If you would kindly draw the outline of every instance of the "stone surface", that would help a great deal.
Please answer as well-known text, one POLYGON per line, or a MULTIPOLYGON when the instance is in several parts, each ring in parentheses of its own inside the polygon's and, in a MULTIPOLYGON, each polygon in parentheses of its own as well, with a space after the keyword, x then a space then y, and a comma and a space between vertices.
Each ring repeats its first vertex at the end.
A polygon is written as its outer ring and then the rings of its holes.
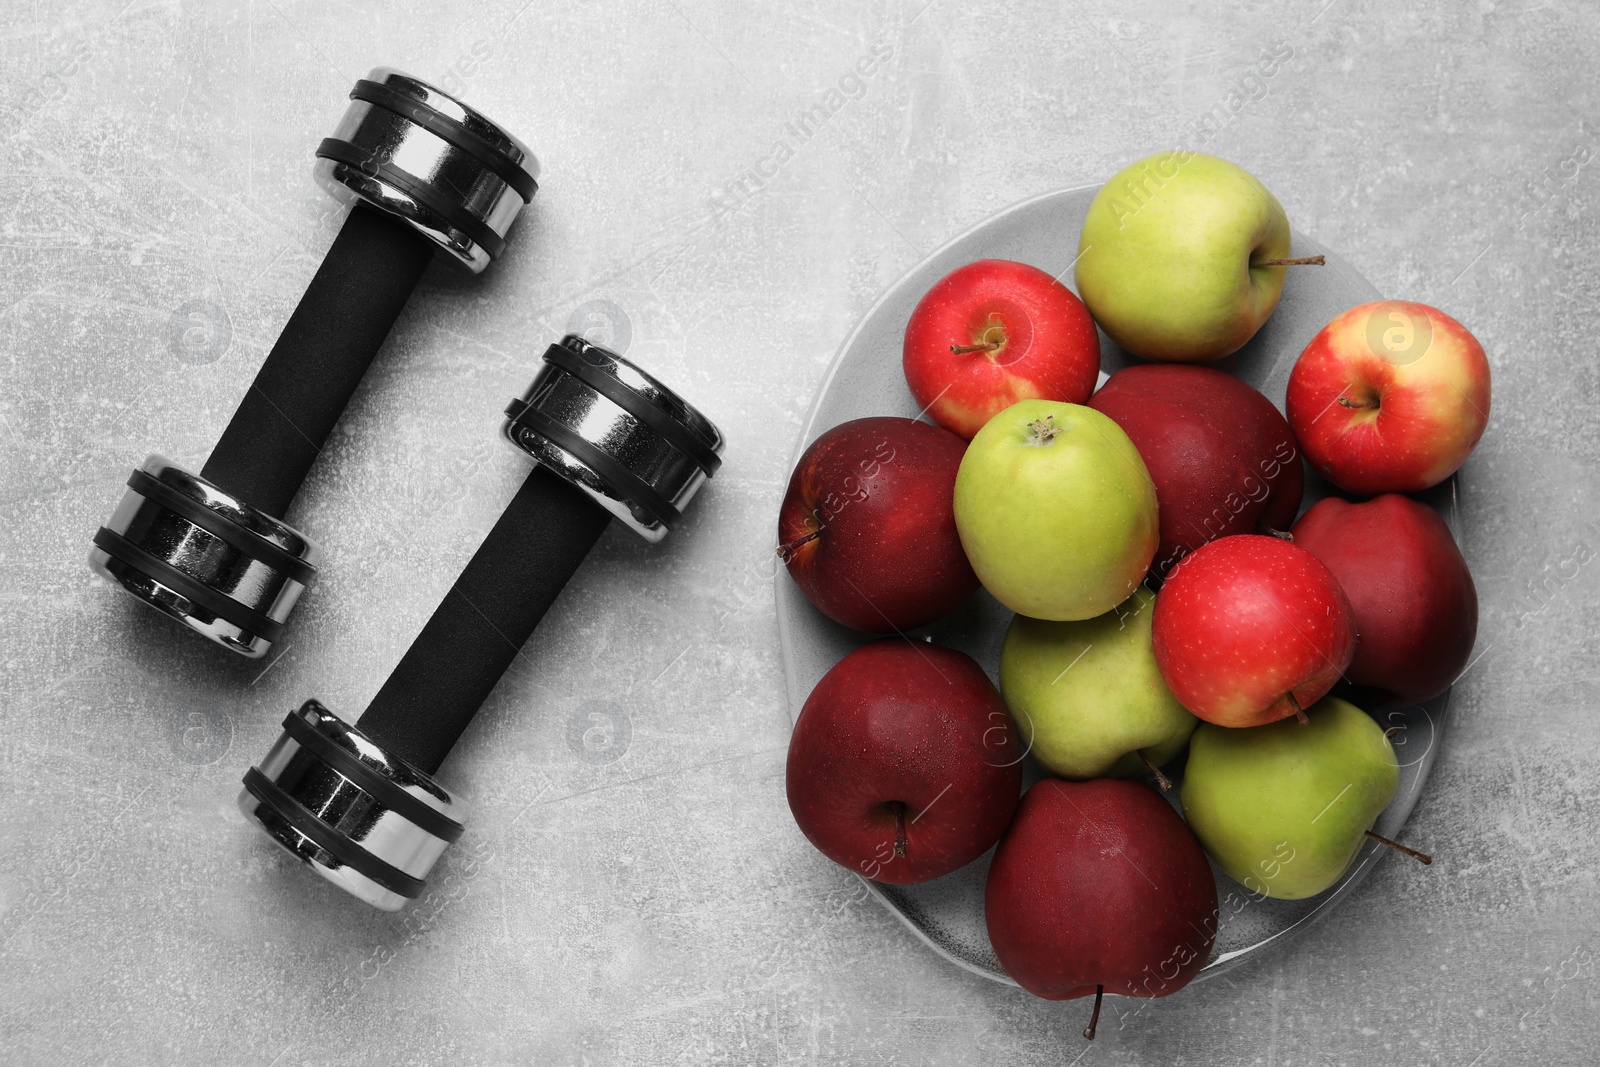
POLYGON ((1595 362, 1600 184, 1597 106, 1600 11, 1581 3, 1424 3, 1021 4, 1003 11, 956 3, 525 3, 71 0, 0 11, 0 464, 0 992, 0 1055, 9 1063, 785 1063, 1545 1064, 1587 1061, 1600 1034, 1596 612, 1600 441, 1595 362), (1102 179, 1133 158, 1179 142, 1229 157, 1261 176, 1304 231, 1337 249, 1387 293, 1443 306, 1481 337, 1496 371, 1492 426, 1466 470, 1466 547, 1484 602, 1479 658, 1459 688, 1443 753, 1406 836, 1439 857, 1432 869, 1388 861, 1327 921, 1258 964, 1104 1023, 1093 1047, 1079 1037, 1088 1005, 1043 1003, 943 964, 799 836, 782 799, 786 709, 767 561, 798 422, 839 342, 880 289, 936 246, 1009 202, 1102 179), (274 739, 283 713, 310 695, 351 716, 364 706, 523 475, 524 459, 496 441, 499 408, 524 385, 543 346, 571 326, 611 339, 718 419, 731 440, 730 459, 677 536, 653 550, 613 528, 499 688, 445 773, 476 813, 429 896, 397 917, 368 912, 288 863, 235 813, 237 779, 274 739), (384 63, 444 82, 534 144, 546 177, 503 262, 477 280, 431 268, 290 516, 325 543, 328 564, 275 660, 236 662, 90 578, 83 557, 129 470, 150 450, 197 468, 303 289, 341 219, 308 176, 312 147, 332 129, 352 80, 384 63), (839 106, 809 139, 786 127, 833 90, 839 106), (1273 49, 1293 52, 1270 79, 1251 73, 1273 49))

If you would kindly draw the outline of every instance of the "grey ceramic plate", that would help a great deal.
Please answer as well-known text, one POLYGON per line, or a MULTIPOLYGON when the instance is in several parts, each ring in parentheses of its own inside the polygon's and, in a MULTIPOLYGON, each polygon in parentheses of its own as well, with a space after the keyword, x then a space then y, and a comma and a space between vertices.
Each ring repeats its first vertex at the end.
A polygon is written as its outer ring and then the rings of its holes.
MULTIPOLYGON (((844 343, 825 378, 803 428, 794 459, 822 432, 847 420, 874 415, 918 416, 900 369, 904 324, 923 292, 955 267, 985 257, 1028 262, 1072 284, 1071 271, 1082 223, 1097 186, 1051 193, 1010 207, 948 243, 904 275, 875 303, 844 343)), ((1339 257, 1296 232, 1293 255, 1327 255, 1327 266, 1292 269, 1276 313, 1244 349, 1216 365, 1255 386, 1282 408, 1288 376, 1302 347, 1333 317, 1353 305, 1382 298, 1375 288, 1339 257)), ((990 859, 987 855, 962 870, 923 885, 903 887, 866 883, 873 894, 934 950, 957 965, 999 982, 1012 983, 1001 969, 985 934, 982 893, 990 859)), ((1351 870, 1332 888, 1308 901, 1261 900, 1215 868, 1222 914, 1216 946, 1201 978, 1220 973, 1301 931, 1349 894, 1376 862, 1408 862, 1370 841, 1351 870)), ((792 718, 821 675, 866 637, 836 625, 816 611, 780 569, 776 581, 777 615, 792 718)), ((1393 727, 1402 770, 1397 796, 1377 822, 1376 832, 1396 838, 1416 802, 1437 752, 1449 699, 1448 693, 1423 706, 1382 716, 1383 725, 1393 727)), ((1000 644, 1011 614, 981 591, 956 613, 916 634, 968 652, 995 678, 1000 644)), ((1434 491, 1429 500, 1459 537, 1454 481, 1434 491)), ((1133 360, 1102 334, 1103 369, 1108 374, 1133 360)), ((1327 494, 1327 486, 1310 477, 1304 506, 1327 494)))

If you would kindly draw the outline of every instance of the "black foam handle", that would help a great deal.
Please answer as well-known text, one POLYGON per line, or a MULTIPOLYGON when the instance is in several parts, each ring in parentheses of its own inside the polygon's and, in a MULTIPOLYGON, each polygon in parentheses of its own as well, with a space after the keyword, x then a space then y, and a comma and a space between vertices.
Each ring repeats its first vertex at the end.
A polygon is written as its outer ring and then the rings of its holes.
POLYGON ((586 495, 542 466, 536 466, 360 719, 359 726, 372 739, 426 773, 435 773, 514 658, 606 527, 610 515, 586 495))
POLYGON ((362 203, 350 213, 324 260, 202 470, 202 476, 271 515, 283 518, 310 468, 433 255, 433 244, 408 226, 362 203))

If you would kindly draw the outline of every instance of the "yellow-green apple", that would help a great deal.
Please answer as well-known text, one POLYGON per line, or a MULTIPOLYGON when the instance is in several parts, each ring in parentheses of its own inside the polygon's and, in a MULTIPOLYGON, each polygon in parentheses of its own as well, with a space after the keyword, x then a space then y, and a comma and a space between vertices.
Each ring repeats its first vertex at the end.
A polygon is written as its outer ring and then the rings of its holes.
POLYGON ((1100 365, 1100 348, 1096 326, 1078 296, 1048 273, 1025 263, 1003 260, 981 260, 956 269, 931 287, 911 314, 904 336, 903 368, 912 396, 937 423, 970 440, 992 415, 1023 399, 1046 399, 1082 404, 1094 390, 1100 365))
POLYGON ((1085 406, 1031 399, 1013 405, 991 419, 968 446, 955 481, 954 506, 956 523, 966 554, 984 587, 1000 602, 1018 614, 1057 621, 1086 619, 1101 615, 1126 599, 1142 580, 1158 545, 1158 521, 1155 489, 1139 453, 1125 433, 1108 417, 1085 406))
POLYGON ((789 805, 800 830, 826 857, 866 877, 889 884, 915 884, 952 872, 987 851, 1009 824, 1018 802, 1023 752, 1002 700, 978 664, 961 652, 927 643, 892 638, 859 647, 834 666, 816 685, 798 716, 787 755, 786 786, 789 805))
POLYGON ((1016 721, 1027 751, 1048 771, 1067 778, 1128 777, 1161 767, 1180 752, 1198 721, 1176 700, 1162 678, 1152 650, 1151 627, 1155 595, 1141 586, 1127 601, 1104 615, 1086 621, 1052 622, 1015 615, 1001 649, 999 674, 1001 692, 1016 721))
MULTIPOLYGON (((1070 782, 1046 778, 1029 790, 993 858, 985 890, 985 918, 990 941, 1002 966, 1023 988, 1039 997, 1057 1000, 1096 995, 1095 1017, 1103 992, 1143 998, 1168 996, 1185 986, 1204 965, 1217 934, 1217 886, 1200 844, 1173 808, 1143 783, 1122 779, 1070 782)), ((1084 1036, 1093 1037, 1094 1018, 1084 1036)))
POLYGON ((1309 709, 1305 726, 1288 720, 1247 729, 1228 729, 1202 723, 1192 738, 1180 796, 1187 822, 1218 866, 1253 893, 1280 899, 1301 899, 1321 893, 1339 879, 1354 861, 1378 816, 1398 789, 1398 762, 1383 729, 1361 709, 1330 696, 1309 709))
POLYGON ((1475 642, 1479 605, 1471 573, 1446 524, 1434 510, 1415 500, 1396 494, 1385 494, 1359 504, 1330 497, 1312 506, 1293 526, 1294 543, 1319 559, 1338 580, 1350 600, 1360 641, 1345 677, 1350 683, 1373 691, 1375 707, 1404 706, 1425 701, 1445 691, 1465 666, 1475 642))
POLYGON ((1351 606, 1334 575, 1308 551, 1277 537, 1243 534, 1213 540, 1184 559, 1162 587, 1154 611, 1152 644, 1163 677, 1181 704, 1203 720, 1225 727, 1248 727, 1296 716, 1327 693, 1350 663, 1357 642, 1351 606))
POLYGON ((1108 180, 1092 201, 1081 232, 1076 272, 1077 290, 1098 324, 1124 349, 1144 357, 1172 363, 1217 360, 1241 348, 1269 317, 1280 299, 1287 265, 1321 262, 1321 257, 1290 258, 1290 227, 1282 206, 1257 178, 1233 163, 1205 154, 1170 150, 1139 160, 1108 180))
POLYGON ((1088 403, 1117 422, 1137 447, 1155 484, 1162 540, 1151 571, 1156 581, 1162 581, 1183 556, 1218 537, 1240 533, 1283 531, 1293 522, 1302 498, 1304 475, 1295 441, 1285 418, 1267 398, 1245 383, 1213 367, 1142 364, 1117 370, 1088 403))
POLYGON ((803 453, 790 479, 778 521, 779 554, 797 585, 821 612, 844 625, 871 632, 901 631, 929 623, 949 612, 977 588, 977 579, 965 556, 954 522, 952 498, 956 474, 964 454, 965 442, 948 430, 906 418, 874 417, 850 421, 826 431, 803 453))
POLYGON ((1442 482, 1459 468, 1481 438, 1490 413, 1490 367, 1480 343, 1459 322, 1437 309, 1415 302, 1382 301, 1355 306, 1336 317, 1306 345, 1291 374, 1286 397, 1287 417, 1311 464, 1336 485, 1357 495, 1419 491, 1442 482))

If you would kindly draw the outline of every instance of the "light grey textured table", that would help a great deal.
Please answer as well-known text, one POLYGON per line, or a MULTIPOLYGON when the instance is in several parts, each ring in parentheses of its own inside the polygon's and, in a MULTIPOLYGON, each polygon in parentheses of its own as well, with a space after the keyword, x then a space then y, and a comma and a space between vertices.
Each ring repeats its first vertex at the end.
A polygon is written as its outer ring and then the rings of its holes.
POLYGON ((1081 1063, 1550 1063, 1591 1062, 1600 1033, 1600 732, 1595 652, 1600 442, 1595 361, 1600 225, 1600 149, 1600 11, 1578 2, 1187 4, 872 4, 408 2, 15 0, 0 13, 0 440, 5 448, 0 507, 0 1058, 9 1063, 1074 1063, 1087 1004, 1049 1005, 943 964, 798 835, 784 803, 782 770, 788 725, 767 573, 774 517, 798 423, 837 344, 879 290, 943 240, 1015 199, 1102 179, 1132 158, 1182 142, 1241 162, 1278 194, 1296 226, 1338 249, 1386 293, 1441 305, 1481 337, 1497 375, 1491 429, 1465 471, 1466 546, 1484 605, 1478 658, 1458 690, 1444 752, 1406 836, 1439 857, 1433 868, 1387 861, 1334 916, 1271 958, 1107 1024, 1081 1063), (608 337, 717 418, 732 440, 729 461, 676 536, 653 551, 613 528, 498 690, 444 776, 475 802, 468 834, 419 905, 396 917, 370 912, 290 864, 235 812, 236 783, 306 696, 353 715, 364 706, 522 477, 525 460, 497 442, 498 411, 569 323, 608 337), (340 222, 308 172, 353 80, 382 63, 441 81, 533 143, 547 174, 502 263, 476 281, 431 269, 290 515, 326 544, 327 565, 276 659, 252 665, 210 648, 90 577, 83 558, 130 468, 151 450, 198 469, 340 222), (812 137, 785 125, 820 101, 838 105, 812 137), (1262 50, 1294 53, 1272 78, 1247 80, 1262 50))

